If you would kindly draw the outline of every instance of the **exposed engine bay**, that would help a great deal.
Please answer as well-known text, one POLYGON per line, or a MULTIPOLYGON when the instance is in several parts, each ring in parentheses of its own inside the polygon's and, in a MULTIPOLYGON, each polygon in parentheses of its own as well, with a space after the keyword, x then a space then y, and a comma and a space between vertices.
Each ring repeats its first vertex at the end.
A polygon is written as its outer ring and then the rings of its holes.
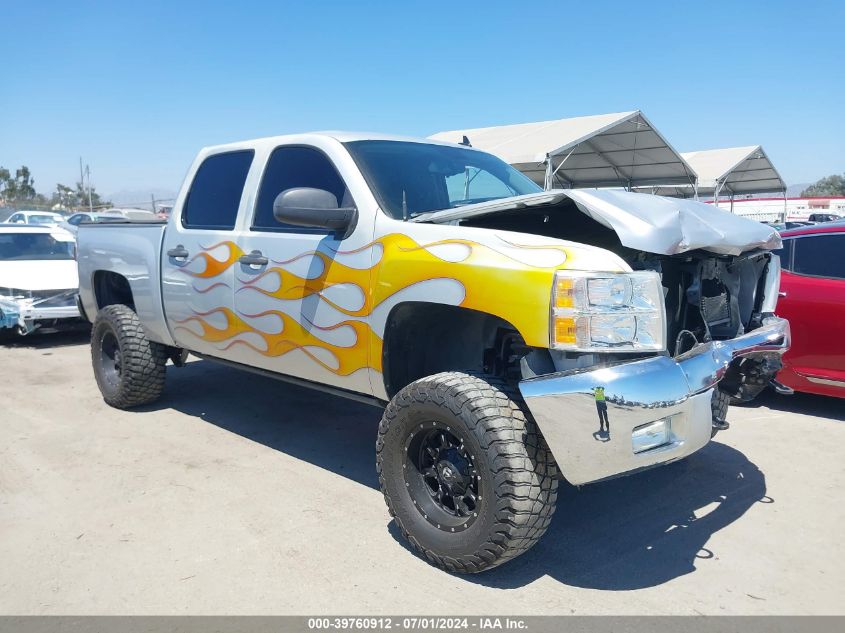
MULTIPOLYGON (((635 270, 652 270, 661 275, 667 317, 667 353, 674 357, 687 353, 700 343, 732 339, 760 326, 764 313, 764 290, 769 270, 779 275, 771 264, 772 256, 768 250, 755 247, 739 254, 718 254, 700 248, 672 254, 658 254, 625 246, 615 229, 589 216, 574 200, 567 198, 553 205, 509 210, 457 219, 461 225, 536 234, 595 246, 614 252, 635 270)), ((720 384, 720 391, 739 401, 749 401, 771 382, 781 365, 779 354, 761 354, 735 361, 720 384)), ((565 353, 563 358, 553 358, 556 371, 614 362, 613 355, 581 354, 565 353)), ((549 367, 535 367, 536 373, 548 372, 549 367)))

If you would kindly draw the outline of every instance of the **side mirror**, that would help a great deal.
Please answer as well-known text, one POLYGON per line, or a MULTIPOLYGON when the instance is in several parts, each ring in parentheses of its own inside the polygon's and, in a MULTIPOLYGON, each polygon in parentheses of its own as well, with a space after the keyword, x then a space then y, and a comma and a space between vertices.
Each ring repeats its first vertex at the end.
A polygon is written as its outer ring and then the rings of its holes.
POLYGON ((276 197, 273 207, 274 217, 279 222, 303 227, 322 228, 344 233, 341 239, 348 237, 354 229, 357 222, 357 207, 339 207, 337 199, 332 193, 321 189, 304 187, 286 189, 276 197))

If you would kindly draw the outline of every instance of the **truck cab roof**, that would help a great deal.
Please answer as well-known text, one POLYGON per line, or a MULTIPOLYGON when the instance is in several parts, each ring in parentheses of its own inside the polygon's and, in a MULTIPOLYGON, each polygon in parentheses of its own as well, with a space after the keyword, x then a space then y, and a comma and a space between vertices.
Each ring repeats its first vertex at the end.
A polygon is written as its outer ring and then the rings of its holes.
POLYGON ((201 154, 208 154, 247 148, 274 147, 278 145, 299 143, 310 144, 318 140, 331 139, 341 143, 370 140, 408 142, 475 149, 471 147, 447 142, 418 137, 407 136, 369 132, 341 131, 315 131, 298 134, 293 134, 263 137, 224 144, 209 146, 202 149, 201 154))

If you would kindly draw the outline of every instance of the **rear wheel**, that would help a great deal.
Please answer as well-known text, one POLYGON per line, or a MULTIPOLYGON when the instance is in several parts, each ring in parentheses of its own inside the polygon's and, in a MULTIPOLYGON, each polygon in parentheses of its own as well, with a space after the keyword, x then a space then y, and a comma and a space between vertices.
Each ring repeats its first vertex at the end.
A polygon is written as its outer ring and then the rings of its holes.
POLYGON ((557 493, 557 467, 533 420, 521 409, 519 394, 495 377, 449 372, 421 379, 400 391, 388 405, 380 426, 377 447, 377 466, 381 488, 390 512, 404 536, 418 553, 435 565, 452 572, 478 572, 501 564, 528 550, 545 533, 554 511, 557 493))
POLYGON ((107 404, 123 409, 150 403, 158 399, 163 391, 167 353, 165 346, 149 340, 135 312, 126 305, 109 305, 98 312, 92 329, 91 350, 94 374, 102 395, 107 404))

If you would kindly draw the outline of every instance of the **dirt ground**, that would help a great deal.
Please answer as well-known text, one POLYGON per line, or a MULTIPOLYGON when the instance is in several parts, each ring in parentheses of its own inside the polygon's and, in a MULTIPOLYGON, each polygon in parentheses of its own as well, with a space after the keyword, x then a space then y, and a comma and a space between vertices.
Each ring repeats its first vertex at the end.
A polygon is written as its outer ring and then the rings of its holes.
POLYGON ((0 348, 0 613, 5 614, 693 614, 845 614, 845 548, 844 544, 845 402, 800 394, 790 398, 767 394, 757 406, 730 409, 731 429, 683 462, 622 479, 578 488, 563 486, 552 528, 532 551, 501 568, 476 576, 452 576, 430 566, 410 553, 390 519, 377 486, 373 450, 380 410, 202 361, 169 370, 165 397, 158 404, 132 413, 113 410, 102 402, 92 376, 86 334, 34 336, 0 348))

